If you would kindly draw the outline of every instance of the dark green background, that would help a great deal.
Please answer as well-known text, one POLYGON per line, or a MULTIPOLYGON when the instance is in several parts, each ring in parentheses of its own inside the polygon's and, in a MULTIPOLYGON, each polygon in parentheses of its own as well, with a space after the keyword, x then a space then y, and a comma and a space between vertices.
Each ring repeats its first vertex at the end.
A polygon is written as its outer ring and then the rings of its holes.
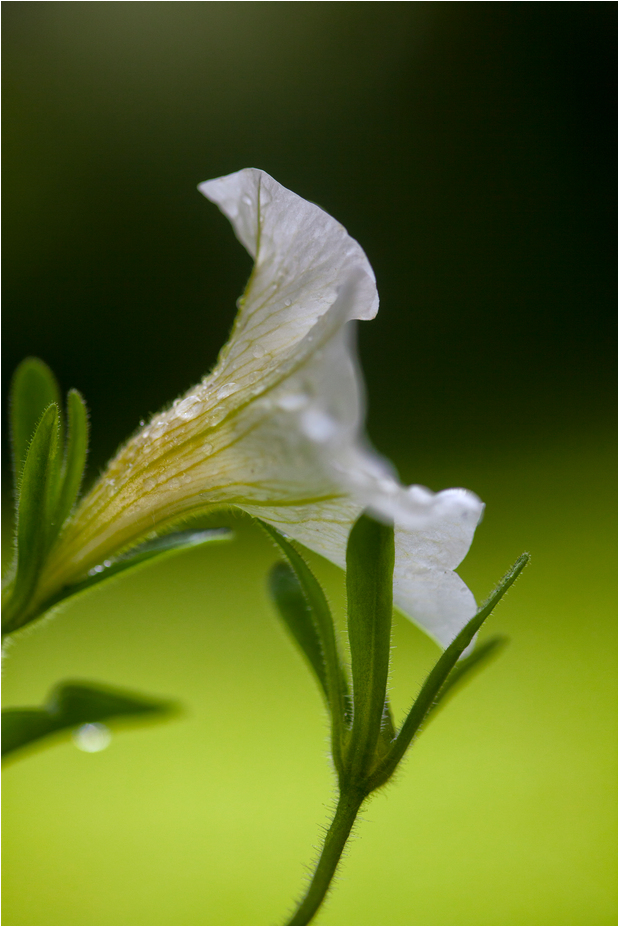
POLYGON ((5 377, 27 352, 44 356, 67 386, 78 385, 92 404, 95 459, 106 457, 142 417, 194 383, 209 368, 226 336, 250 265, 223 220, 195 191, 196 183, 252 164, 335 215, 363 245, 375 269, 382 301, 381 316, 360 334, 371 399, 372 433, 381 442, 401 436, 425 452, 432 445, 510 443, 589 426, 607 413, 613 309, 614 8, 611 3, 14 3, 5 4, 5 377))
MULTIPOLYGON (((608 826, 612 747, 613 557, 614 255, 614 3, 201 3, 9 3, 4 4, 5 204, 4 379, 25 354, 38 354, 54 367, 64 387, 79 387, 92 408, 92 476, 138 422, 197 381, 211 366, 228 332, 251 264, 218 211, 195 191, 197 182, 250 165, 263 168, 288 187, 325 207, 361 242, 376 272, 382 308, 376 321, 359 326, 372 438, 410 483, 469 486, 487 502, 487 515, 462 573, 480 599, 523 548, 532 550, 533 564, 493 623, 514 638, 510 651, 429 729, 396 787, 372 806, 333 900, 319 923, 612 924, 612 832, 608 826)), ((192 709, 185 722, 119 736, 111 749, 92 758, 60 746, 13 766, 6 779, 7 912, 11 924, 272 924, 298 890, 330 792, 318 700, 278 630, 264 595, 263 576, 274 556, 254 529, 238 522, 240 542, 218 552, 199 552, 76 604, 14 647, 6 672, 6 702, 35 703, 63 676, 83 676, 180 698, 192 709)), ((397 623, 393 699, 402 711, 437 652, 410 624, 397 623)), ((336 602, 341 602, 340 574, 315 561, 336 602)))

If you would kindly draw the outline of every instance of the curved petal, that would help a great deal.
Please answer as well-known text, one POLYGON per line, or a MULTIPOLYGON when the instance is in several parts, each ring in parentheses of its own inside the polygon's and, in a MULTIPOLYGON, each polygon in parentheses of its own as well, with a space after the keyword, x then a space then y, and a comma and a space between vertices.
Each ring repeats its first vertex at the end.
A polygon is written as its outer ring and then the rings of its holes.
POLYGON ((441 643, 448 643, 474 610, 474 598, 452 571, 467 551, 483 507, 477 496, 462 489, 434 494, 420 486, 402 487, 389 464, 370 448, 363 435, 364 411, 363 385, 354 345, 354 319, 371 319, 379 307, 374 276, 363 250, 332 217, 279 185, 265 173, 251 168, 201 185, 200 190, 229 217, 240 240, 256 260, 231 336, 211 374, 142 429, 122 449, 73 516, 49 561, 42 593, 75 578, 151 532, 205 508, 231 504, 260 517, 343 567, 349 528, 364 508, 397 525, 395 587, 396 603, 441 643))
POLYGON ((440 504, 435 511, 433 519, 420 530, 412 530, 401 527, 396 527, 396 560, 394 572, 394 599, 399 607, 445 648, 449 644, 477 610, 475 598, 466 585, 453 570, 463 559, 470 548, 483 506, 477 512, 472 508, 461 507, 459 503, 463 490, 447 490, 439 494, 440 504))
POLYGON ((281 361, 295 353, 299 342, 334 303, 343 282, 355 271, 361 272, 354 303, 349 306, 349 319, 372 319, 378 311, 378 296, 373 271, 361 247, 333 217, 284 187, 262 170, 247 168, 233 174, 199 184, 199 190, 229 218, 237 236, 255 261, 250 279, 243 295, 230 339, 222 351, 212 375, 216 380, 229 385, 230 393, 252 387, 257 376, 265 386, 270 376, 276 377, 281 361))

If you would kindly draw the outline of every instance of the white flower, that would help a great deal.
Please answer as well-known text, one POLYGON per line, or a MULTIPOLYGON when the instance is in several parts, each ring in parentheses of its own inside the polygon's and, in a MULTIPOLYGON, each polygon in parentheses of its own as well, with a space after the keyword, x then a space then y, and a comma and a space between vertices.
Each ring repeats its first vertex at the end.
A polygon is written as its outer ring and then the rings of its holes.
POLYGON ((398 483, 389 465, 368 447, 363 438, 363 387, 355 355, 352 319, 373 319, 379 307, 374 275, 363 250, 331 216, 283 187, 263 171, 247 169, 200 185, 201 192, 221 209, 255 262, 231 335, 212 373, 138 432, 121 450, 67 524, 46 568, 39 595, 42 599, 141 538, 192 514, 232 504, 262 519, 343 567, 347 537, 353 522, 365 507, 396 524, 395 599, 400 607, 444 647, 476 610, 475 599, 453 571, 467 552, 483 507, 477 497, 464 490, 449 490, 436 494, 416 485, 406 489, 398 483))

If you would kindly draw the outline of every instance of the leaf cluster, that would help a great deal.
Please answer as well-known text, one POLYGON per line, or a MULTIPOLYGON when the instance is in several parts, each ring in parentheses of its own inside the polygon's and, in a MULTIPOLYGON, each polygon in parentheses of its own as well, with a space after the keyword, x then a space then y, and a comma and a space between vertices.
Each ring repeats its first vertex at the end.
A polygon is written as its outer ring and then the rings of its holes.
POLYGON ((76 502, 85 469, 88 441, 88 417, 85 402, 77 390, 71 390, 67 397, 67 420, 65 424, 58 385, 52 372, 43 362, 35 358, 28 358, 20 365, 13 378, 10 406, 11 437, 15 483, 16 521, 14 561, 3 594, 2 632, 7 635, 33 618, 31 605, 43 567, 53 545, 76 502))
MULTIPOLYGON (((12 382, 10 402, 11 441, 15 482, 16 522, 14 541, 14 557, 3 588, 2 637, 14 632, 68 598, 87 591, 95 585, 150 562, 192 547, 232 537, 229 529, 185 530, 148 540, 121 555, 98 566, 95 570, 47 598, 39 593, 40 579, 51 552, 76 505, 83 480, 88 448, 88 416, 85 402, 77 390, 69 390, 64 414, 58 384, 50 368, 37 358, 28 358, 18 367, 12 382)), ((148 715, 159 717, 169 713, 172 704, 89 683, 64 682, 57 686, 42 708, 12 708, 3 710, 2 746, 3 756, 49 740, 50 735, 84 724, 122 716, 141 717, 148 715)))
POLYGON ((441 656, 426 679, 417 698, 399 729, 395 729, 387 692, 391 639, 394 550, 393 528, 363 514, 352 528, 347 547, 347 626, 350 649, 350 667, 343 660, 333 619, 324 593, 307 565, 292 543, 270 526, 263 523, 263 527, 278 545, 286 560, 275 565, 269 576, 269 589, 278 612, 290 634, 305 657, 322 691, 330 714, 332 751, 341 793, 368 795, 389 780, 424 722, 465 682, 496 656, 505 643, 505 637, 495 637, 476 647, 470 655, 463 656, 483 624, 530 559, 524 553, 510 569, 495 590, 441 656))

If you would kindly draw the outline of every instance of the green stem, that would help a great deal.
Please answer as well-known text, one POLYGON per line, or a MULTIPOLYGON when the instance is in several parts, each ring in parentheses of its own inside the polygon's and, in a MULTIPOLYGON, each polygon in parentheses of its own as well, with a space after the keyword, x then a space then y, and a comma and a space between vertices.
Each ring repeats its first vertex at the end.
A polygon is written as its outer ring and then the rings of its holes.
POLYGON ((290 925, 308 925, 311 921, 322 903, 326 895, 340 860, 344 848, 359 810, 367 795, 366 792, 353 791, 349 793, 341 793, 333 820, 326 835, 323 849, 307 892, 293 917, 286 923, 290 925))

